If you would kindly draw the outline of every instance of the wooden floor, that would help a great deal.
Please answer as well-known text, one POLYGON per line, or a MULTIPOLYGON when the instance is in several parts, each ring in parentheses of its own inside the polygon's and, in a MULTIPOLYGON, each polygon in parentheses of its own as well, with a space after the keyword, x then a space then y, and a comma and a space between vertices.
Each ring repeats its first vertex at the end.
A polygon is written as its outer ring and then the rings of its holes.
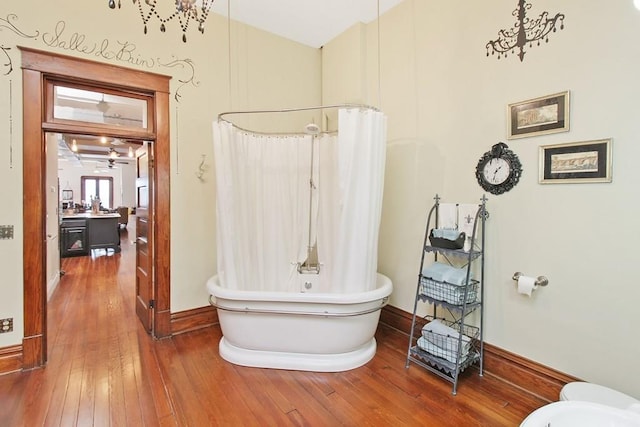
POLYGON ((282 426, 291 425, 322 426, 391 426, 410 425, 433 426, 516 426, 531 412, 545 403, 489 376, 479 377, 474 369, 466 372, 460 382, 457 396, 451 396, 451 384, 415 365, 405 370, 407 336, 386 326, 380 326, 377 331, 378 351, 374 359, 363 367, 342 373, 315 373, 249 368, 232 365, 219 357, 217 347, 222 332, 217 326, 159 341, 151 339, 143 330, 134 313, 134 251, 129 239, 134 234, 132 222, 123 235, 122 254, 97 251, 91 256, 64 259, 63 268, 66 272, 48 305, 49 361, 46 368, 0 376, 0 426, 282 426))

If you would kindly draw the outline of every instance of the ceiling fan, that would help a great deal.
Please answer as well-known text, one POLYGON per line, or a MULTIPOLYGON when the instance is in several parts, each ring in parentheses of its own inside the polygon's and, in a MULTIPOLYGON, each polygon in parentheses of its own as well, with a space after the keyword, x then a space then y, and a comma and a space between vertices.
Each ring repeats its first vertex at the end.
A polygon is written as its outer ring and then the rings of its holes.
POLYGON ((117 152, 112 146, 109 150, 107 159, 96 162, 96 166, 99 164, 106 164, 106 167, 110 169, 116 169, 118 168, 114 165, 121 164, 127 165, 129 162, 125 160, 117 160, 121 154, 117 152))
POLYGON ((126 165, 130 164, 126 161, 118 161, 114 159, 110 158, 105 160, 95 162, 97 168, 105 168, 105 167, 109 169, 118 169, 120 168, 116 165, 126 165))

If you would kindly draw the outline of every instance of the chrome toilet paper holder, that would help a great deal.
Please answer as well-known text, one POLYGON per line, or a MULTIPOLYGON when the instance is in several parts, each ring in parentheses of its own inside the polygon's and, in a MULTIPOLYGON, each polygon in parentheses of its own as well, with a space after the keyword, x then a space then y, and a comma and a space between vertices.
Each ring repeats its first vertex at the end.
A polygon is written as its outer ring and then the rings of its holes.
MULTIPOLYGON (((547 286, 549 282, 547 278, 544 276, 538 276, 535 282, 535 285, 541 287, 547 286)), ((517 272, 513 275, 512 279, 517 282, 521 276, 523 276, 522 272, 517 272)))

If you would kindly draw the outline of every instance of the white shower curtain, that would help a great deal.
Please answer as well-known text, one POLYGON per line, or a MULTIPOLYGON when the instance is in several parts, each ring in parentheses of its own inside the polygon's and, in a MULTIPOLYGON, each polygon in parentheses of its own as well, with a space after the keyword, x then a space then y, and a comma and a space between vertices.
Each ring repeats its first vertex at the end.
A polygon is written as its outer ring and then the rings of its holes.
POLYGON ((311 208, 312 245, 317 240, 318 254, 321 265, 321 288, 331 292, 359 292, 375 288, 376 277, 378 230, 381 213, 385 156, 386 120, 381 112, 351 108, 340 110, 338 137, 321 133, 314 141, 312 136, 266 136, 242 131, 223 121, 214 122, 214 146, 216 177, 218 272, 221 284, 229 288, 250 290, 297 291, 297 264, 306 260, 309 241, 309 221, 311 208), (312 145, 314 148, 314 190, 310 190, 310 164, 312 145), (314 200, 310 208, 310 191, 314 200))

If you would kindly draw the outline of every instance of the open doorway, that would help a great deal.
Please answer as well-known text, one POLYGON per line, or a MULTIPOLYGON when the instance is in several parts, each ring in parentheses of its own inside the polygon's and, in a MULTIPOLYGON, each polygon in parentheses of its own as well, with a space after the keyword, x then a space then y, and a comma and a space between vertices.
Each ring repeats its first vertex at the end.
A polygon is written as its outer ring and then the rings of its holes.
MULTIPOLYGON (((128 218, 136 213, 137 198, 136 191, 137 161, 135 153, 145 143, 127 139, 102 137, 95 135, 45 132, 46 154, 46 222, 47 244, 47 294, 49 299, 67 270, 61 266, 65 258, 96 255, 104 252, 113 255, 120 253, 121 234, 126 233, 126 240, 136 240, 136 235, 127 233, 127 227, 135 228, 135 221, 128 218)), ((82 113, 73 103, 87 104, 87 95, 80 91, 75 98, 62 100, 60 104, 66 103, 71 116, 78 116, 82 113)), ((121 116, 126 113, 110 112, 121 116)), ((88 103, 94 109, 96 104, 88 103)))
MULTIPOLYGON (((144 249, 146 258, 143 267, 149 279, 143 294, 148 296, 138 316, 152 335, 158 338, 170 335, 170 265, 169 118, 169 77, 25 48, 21 48, 22 55, 23 81, 23 227, 24 314, 23 370, 44 365, 47 359, 46 228, 46 133, 61 133, 82 135, 96 135, 150 142, 139 173, 143 176, 143 185, 137 186, 136 204, 144 214, 136 216, 136 230, 142 230, 146 233, 137 251, 144 249), (54 99, 57 87, 93 89, 113 95, 139 99, 147 105, 142 126, 138 127, 61 116, 56 111, 54 99)), ((140 267, 137 253, 136 270, 140 267)))

